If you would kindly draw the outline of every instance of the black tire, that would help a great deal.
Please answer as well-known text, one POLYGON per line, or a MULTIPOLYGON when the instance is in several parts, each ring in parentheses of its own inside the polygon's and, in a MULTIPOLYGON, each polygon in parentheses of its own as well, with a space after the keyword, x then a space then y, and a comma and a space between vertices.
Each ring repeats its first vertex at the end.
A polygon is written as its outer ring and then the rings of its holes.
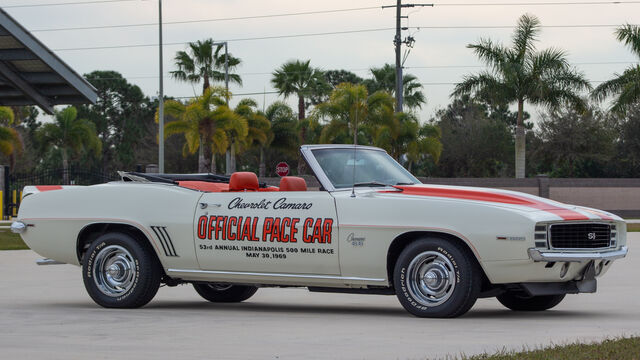
POLYGON ((439 238, 424 238, 409 244, 401 253, 394 268, 393 281, 397 297, 405 309, 412 314, 419 317, 449 318, 463 315, 474 305, 480 291, 482 277, 478 265, 466 249, 455 243, 439 238))
POLYGON ((194 283, 193 285, 197 293, 205 299, 211 302, 232 303, 237 302, 241 302, 248 299, 255 294, 258 288, 253 286, 236 285, 217 283, 194 283))
POLYGON ((551 295, 527 297, 516 294, 518 293, 506 292, 497 296, 497 300, 506 307, 514 311, 542 311, 550 309, 557 305, 565 298, 565 294, 559 295, 551 295))
POLYGON ((108 308, 136 308, 146 305, 155 295, 159 289, 162 272, 161 266, 152 251, 129 235, 124 233, 113 232, 104 234, 97 238, 90 246, 83 258, 83 263, 82 267, 84 284, 89 295, 98 305, 108 308))

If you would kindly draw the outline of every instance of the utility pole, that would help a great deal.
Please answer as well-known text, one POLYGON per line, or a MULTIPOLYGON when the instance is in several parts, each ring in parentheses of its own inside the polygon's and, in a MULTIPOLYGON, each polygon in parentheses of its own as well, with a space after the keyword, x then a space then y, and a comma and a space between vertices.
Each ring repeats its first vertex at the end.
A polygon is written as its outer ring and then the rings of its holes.
POLYGON ((159 173, 165 173, 164 164, 164 105, 163 101, 164 97, 163 94, 163 47, 162 24, 162 0, 158 0, 159 10, 159 108, 158 112, 159 120, 159 156, 158 160, 159 170, 158 168, 159 173))
POLYGON ((402 7, 401 0, 397 0, 396 11, 396 34, 394 39, 395 51, 395 58, 396 74, 395 83, 396 105, 396 112, 403 112, 403 81, 401 57, 401 47, 402 43, 401 32, 401 17, 402 19, 401 11, 402 7))
POLYGON ((396 7, 396 33, 394 38, 395 56, 396 75, 395 80, 396 112, 403 112, 403 73, 402 69, 403 65, 402 56, 402 44, 404 43, 412 47, 414 40, 411 36, 404 40, 402 38, 402 30, 408 30, 408 27, 402 27, 401 22, 401 18, 408 18, 408 16, 402 16, 402 8, 409 7, 433 7, 433 4, 402 4, 402 0, 397 0, 397 4, 395 5, 382 6, 382 9, 396 7))

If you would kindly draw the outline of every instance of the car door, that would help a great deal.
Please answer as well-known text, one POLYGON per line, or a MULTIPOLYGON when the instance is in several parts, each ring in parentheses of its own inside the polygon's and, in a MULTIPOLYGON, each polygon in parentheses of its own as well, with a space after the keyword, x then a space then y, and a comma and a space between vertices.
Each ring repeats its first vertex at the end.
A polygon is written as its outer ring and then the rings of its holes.
POLYGON ((325 274, 340 275, 338 251, 338 226, 334 200, 328 192, 320 191, 280 192, 253 192, 228 192, 206 193, 202 196, 195 212, 194 227, 195 246, 199 265, 202 270, 302 274, 325 274))

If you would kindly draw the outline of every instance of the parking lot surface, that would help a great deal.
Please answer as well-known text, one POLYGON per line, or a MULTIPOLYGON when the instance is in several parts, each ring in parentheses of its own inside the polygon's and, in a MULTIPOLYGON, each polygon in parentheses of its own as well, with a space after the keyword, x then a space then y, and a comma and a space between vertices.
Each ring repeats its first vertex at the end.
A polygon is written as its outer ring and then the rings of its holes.
POLYGON ((72 265, 35 266, 38 255, 30 251, 0 251, 0 359, 52 359, 125 358, 148 359, 179 358, 250 359, 429 359, 464 353, 468 355, 505 349, 519 349, 577 341, 594 341, 617 336, 640 335, 640 255, 636 254, 634 244, 640 242, 640 233, 629 233, 630 255, 617 262, 599 283, 597 294, 570 295, 555 309, 539 313, 516 313, 504 308, 494 299, 480 299, 469 313, 459 319, 418 319, 406 313, 394 296, 311 293, 304 289, 261 289, 248 302, 237 304, 214 304, 201 299, 191 286, 163 287, 153 301, 144 308, 131 310, 103 309, 94 304, 84 290, 80 269, 72 265))

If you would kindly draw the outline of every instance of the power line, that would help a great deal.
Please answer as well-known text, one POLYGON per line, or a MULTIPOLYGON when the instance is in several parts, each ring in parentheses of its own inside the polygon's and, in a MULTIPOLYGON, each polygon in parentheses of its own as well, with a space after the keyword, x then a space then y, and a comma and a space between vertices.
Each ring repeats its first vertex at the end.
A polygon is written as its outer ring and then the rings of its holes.
MULTIPOLYGON (((516 28, 516 25, 457 25, 455 26, 415 26, 409 27, 415 29, 509 29, 516 28)), ((540 25, 539 28, 613 28, 618 27, 622 24, 569 24, 565 25, 540 25)))
MULTIPOLYGON (((435 3, 432 5, 440 7, 489 6, 561 6, 584 5, 611 5, 634 4, 640 3, 640 1, 562 1, 560 2, 534 2, 488 3, 442 3, 444 4, 435 3)), ((2 6, 2 8, 24 8, 45 7, 58 6, 81 5, 108 3, 137 2, 141 0, 96 0, 92 1, 77 1, 57 3, 33 4, 11 5, 2 6)), ((223 19, 221 20, 231 20, 255 18, 265 17, 286 16, 291 16, 284 14, 278 14, 274 15, 269 15, 254 17, 247 17, 223 19)), ((382 7, 380 6, 361 8, 362 9, 378 9, 382 7)), ((321 12, 307 12, 310 13, 323 13, 321 12)), ((329 12, 336 12, 334 11, 326 11, 329 12)), ((301 14, 306 14, 306 12, 301 14)))
MULTIPOLYGON (((223 40, 221 41, 233 42, 276 39, 321 36, 370 32, 375 32, 392 30, 395 28, 378 28, 376 29, 369 29, 353 30, 329 32, 299 34, 281 35, 257 37, 241 38, 223 40)), ((129 45, 123 45, 103 46, 89 47, 67 48, 53 49, 53 51, 66 51, 89 50, 114 49, 123 48, 152 47, 159 46, 157 44, 133 44, 129 45)), ((164 43, 165 46, 184 45, 190 42, 171 42, 169 43, 164 43)))
MULTIPOLYGON (((482 68, 487 66, 481 65, 433 65, 431 66, 413 66, 403 67, 406 69, 432 69, 453 68, 482 68)), ((618 61, 596 62, 580 62, 572 63, 573 66, 594 65, 605 65, 628 64, 636 64, 639 62, 635 60, 631 60, 627 61, 618 61)))
MULTIPOLYGON (((460 83, 461 82, 426 82, 424 83, 420 83, 421 85, 428 86, 433 86, 452 85, 456 85, 460 83)), ((590 84, 591 83, 602 83, 608 80, 588 80, 590 84)))
POLYGON ((434 6, 441 7, 446 7, 450 6, 454 7, 461 6, 459 7, 470 6, 554 6, 559 5, 563 6, 572 5, 609 5, 632 4, 639 4, 640 1, 565 1, 561 2, 518 2, 496 3, 454 3, 442 4, 434 3, 434 6))
MULTIPOLYGON (((384 31, 395 30, 389 27, 387 28, 380 28, 352 30, 328 32, 282 35, 228 39, 221 41, 234 42, 278 39, 336 35, 384 31)), ((101 46, 87 47, 63 48, 53 49, 53 51, 68 51, 91 50, 113 49, 126 48, 155 47, 159 45, 155 43, 150 44, 135 44, 123 45, 101 46)), ((417 29, 508 29, 515 28, 515 25, 496 26, 494 25, 484 26, 480 25, 474 26, 413 26, 408 28, 417 29)), ((575 24, 573 25, 547 25, 539 26, 542 28, 614 28, 620 26, 620 24, 575 24)), ((182 42, 176 42, 164 43, 165 46, 185 45, 189 43, 187 40, 182 42)))
MULTIPOLYGON (((323 14, 372 10, 380 9, 380 6, 351 8, 296 12, 276 14, 259 15, 221 18, 199 19, 166 22, 162 25, 170 25, 200 23, 230 21, 269 18, 323 14)), ((544 5, 609 5, 632 4, 639 4, 640 1, 600 1, 592 2, 578 1, 576 2, 544 2, 538 3, 534 2, 514 3, 464 3, 442 4, 434 4, 434 6, 448 7, 449 6, 492 6, 505 5, 512 6, 517 5, 521 6, 544 5)), ((135 23, 131 24, 102 25, 94 26, 75 27, 55 28, 33 29, 30 32, 49 32, 104 29, 158 26, 157 23, 135 23)), ((4 8, 13 7, 57 6, 64 5, 87 4, 109 2, 125 2, 134 0, 105 0, 101 1, 49 4, 18 5, 8 6, 4 8)))
MULTIPOLYGON (((366 10, 379 9, 380 7, 376 6, 374 7, 364 7, 354 8, 336 9, 313 11, 297 12, 277 14, 258 15, 237 17, 219 18, 188 20, 179 21, 163 22, 163 25, 170 25, 183 24, 198 23, 215 22, 241 20, 284 17, 320 14, 361 11, 366 10)), ((83 30, 102 29, 119 28, 138 27, 157 26, 157 23, 139 23, 135 24, 106 25, 98 26, 75 27, 61 28, 37 29, 29 30, 32 32, 49 32, 75 30, 83 30)))
POLYGON ((24 8, 45 7, 57 6, 78 5, 98 4, 103 3, 113 3, 132 2, 134 1, 139 2, 139 0, 97 0, 93 1, 82 1, 70 2, 56 3, 36 4, 32 4, 12 5, 0 6, 3 8, 24 8))
MULTIPOLYGON (((280 92, 278 91, 263 91, 259 92, 255 92, 239 93, 233 93, 232 91, 232 95, 237 96, 257 95, 270 94, 277 94, 280 92)), ((181 99, 188 99, 198 97, 196 96, 177 96, 179 97, 174 97, 172 98, 181 99)))
MULTIPOLYGON (((429 65, 427 66, 413 66, 403 67, 406 69, 431 69, 454 68, 482 68, 487 67, 482 65, 429 65)), ((634 60, 630 60, 628 61, 614 61, 592 62, 575 62, 570 64, 574 66, 591 65, 607 65, 638 64, 638 61, 634 60)), ((123 75, 122 78, 126 79, 158 79, 159 75, 143 75, 127 76, 123 75)), ((236 73, 240 76, 265 75, 272 75, 274 72, 247 72, 245 73, 236 73)), ((342 70, 354 72, 365 71, 369 71, 371 68, 347 68, 342 70)), ((103 77, 91 80, 116 80, 121 78, 101 78, 103 77)), ((286 72, 286 74, 296 74, 302 72, 286 72)), ((164 78, 171 78, 171 75, 165 75, 164 78)))
MULTIPOLYGON (((266 94, 279 94, 279 91, 256 91, 258 92, 235 93, 231 92, 235 96, 261 95, 266 94)), ((455 85, 459 84, 459 82, 425 82, 420 84, 424 86, 446 86, 455 85)), ((167 96, 175 99, 191 99, 201 95, 195 96, 167 96)), ((602 83, 607 80, 593 80, 589 83, 602 83)))

